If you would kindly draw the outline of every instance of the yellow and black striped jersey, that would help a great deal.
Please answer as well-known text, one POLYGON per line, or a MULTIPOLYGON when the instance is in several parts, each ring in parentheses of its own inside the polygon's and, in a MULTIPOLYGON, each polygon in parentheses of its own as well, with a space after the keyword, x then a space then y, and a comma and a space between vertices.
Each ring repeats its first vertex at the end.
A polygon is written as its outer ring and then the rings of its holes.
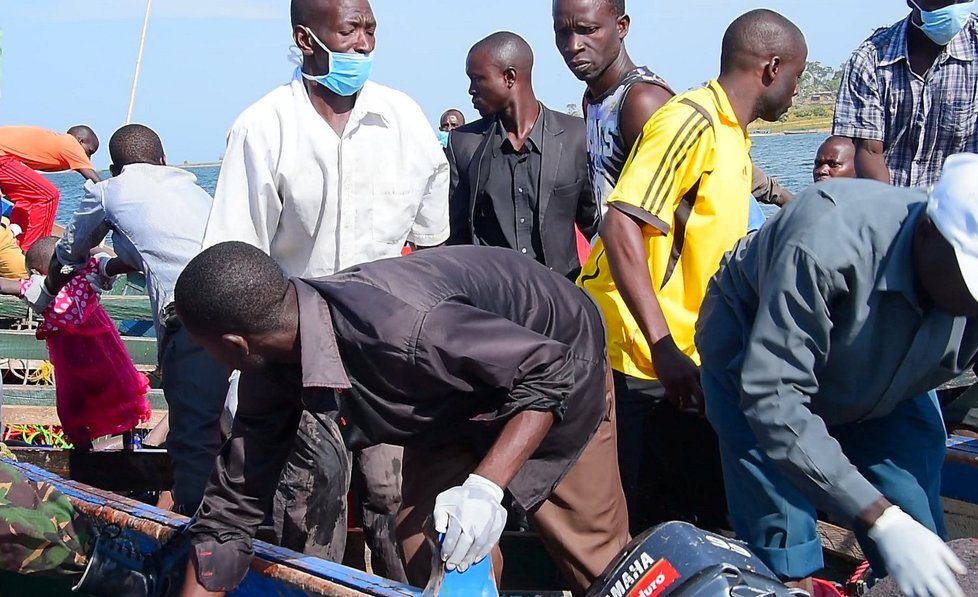
MULTIPOLYGON (((678 95, 651 116, 637 142, 607 203, 643 222, 649 270, 659 303, 676 345, 699 363, 694 341, 694 327, 709 280, 717 270, 722 257, 747 231, 752 175, 749 137, 742 129, 722 87, 713 80, 706 87, 678 95)), ((611 367, 631 376, 649 379, 658 378, 651 361, 649 345, 619 294, 607 261, 603 240, 598 240, 577 282, 599 302, 608 327, 611 367)))

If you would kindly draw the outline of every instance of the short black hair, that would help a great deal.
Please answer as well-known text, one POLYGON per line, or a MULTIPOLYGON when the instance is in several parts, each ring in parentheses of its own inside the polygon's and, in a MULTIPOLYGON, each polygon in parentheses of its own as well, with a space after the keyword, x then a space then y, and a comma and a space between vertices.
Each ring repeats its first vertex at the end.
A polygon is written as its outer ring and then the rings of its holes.
POLYGON ((39 239, 32 244, 25 255, 26 267, 30 270, 46 275, 55 252, 57 243, 61 240, 59 236, 47 236, 39 239))
POLYGON ((122 127, 113 134, 109 142, 109 152, 113 165, 120 168, 129 164, 140 163, 161 164, 164 157, 164 150, 159 136, 150 128, 140 124, 130 124, 122 127))
POLYGON ((75 136, 89 136, 94 137, 97 142, 97 137, 93 129, 86 125, 75 125, 68 129, 67 134, 75 136))
POLYGON ((319 5, 323 0, 291 0, 290 13, 292 27, 294 28, 299 25, 313 26, 312 21, 319 9, 319 5))
POLYGON ((282 270, 273 259, 259 249, 243 242, 231 241, 215 245, 205 250, 190 261, 177 280, 174 292, 175 305, 180 319, 188 329, 222 333, 255 334, 274 330, 283 320, 284 305, 289 284, 282 270))
POLYGON ((796 25, 779 13, 766 9, 754 9, 735 19, 727 29, 723 37, 721 55, 721 74, 752 67, 755 58, 769 58, 773 56, 780 56, 788 59, 796 57, 797 53, 805 48, 804 35, 796 25))
POLYGON ((88 142, 93 148, 93 155, 97 150, 100 143, 96 134, 92 128, 86 125, 75 125, 67 130, 67 134, 74 136, 81 142, 88 142))
POLYGON ((464 125, 464 114, 458 109, 452 108, 444 111, 439 119, 440 121, 447 117, 450 114, 457 114, 464 125))
POLYGON ((477 42, 471 49, 469 53, 482 52, 491 57, 495 64, 503 69, 512 67, 527 74, 532 70, 534 59, 532 49, 525 39, 515 33, 507 31, 501 31, 492 34, 477 42))
POLYGON ((626 13, 625 0, 601 0, 612 12, 615 17, 623 17, 626 13))

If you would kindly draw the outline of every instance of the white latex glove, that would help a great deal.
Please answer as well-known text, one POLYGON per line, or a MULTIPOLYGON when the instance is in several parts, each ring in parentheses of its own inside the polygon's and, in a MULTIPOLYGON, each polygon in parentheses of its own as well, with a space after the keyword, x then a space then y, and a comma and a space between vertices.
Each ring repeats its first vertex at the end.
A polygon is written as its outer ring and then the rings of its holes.
POLYGON ((23 299, 31 308, 36 313, 41 314, 49 305, 54 299, 54 296, 48 291, 45 285, 45 276, 35 274, 30 277, 30 283, 24 295, 23 299))
POLYGON ((11 223, 8 227, 8 229, 11 233, 14 238, 19 237, 23 232, 21 228, 18 224, 11 223))
POLYGON ((902 592, 909 597, 965 597, 954 575, 967 573, 966 568, 947 545, 935 534, 905 513, 898 506, 889 506, 869 530, 868 535, 878 548, 890 575, 894 578, 902 592))
POLYGON ((437 496, 433 513, 434 525, 437 532, 445 534, 442 544, 442 558, 448 570, 458 569, 462 573, 472 564, 484 558, 498 542, 506 522, 507 513, 501 504, 504 495, 502 489, 490 480, 471 473, 463 484, 446 490, 437 496))
POLYGON ((105 291, 111 290, 116 280, 116 276, 109 276, 106 272, 106 267, 108 263, 112 258, 108 253, 99 253, 93 256, 98 260, 98 271, 87 274, 86 278, 96 292, 100 294, 105 291))

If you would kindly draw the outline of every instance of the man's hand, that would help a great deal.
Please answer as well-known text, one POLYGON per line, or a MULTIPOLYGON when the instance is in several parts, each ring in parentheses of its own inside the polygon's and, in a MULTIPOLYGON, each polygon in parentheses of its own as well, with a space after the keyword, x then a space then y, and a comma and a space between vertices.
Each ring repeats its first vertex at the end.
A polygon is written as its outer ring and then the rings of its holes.
POLYGON ((45 283, 46 279, 44 276, 36 274, 31 276, 29 285, 23 299, 31 308, 34 312, 39 314, 43 313, 56 296, 48 290, 45 283))
POLYGON ((700 416, 704 415, 704 394, 701 386, 699 369, 688 355, 679 350, 671 335, 662 338, 651 346, 651 355, 658 378, 664 388, 667 399, 678 409, 685 412, 694 412, 700 416))
POLYGON ((439 494, 436 499, 433 515, 436 532, 445 534, 442 545, 442 558, 448 570, 458 569, 462 573, 470 566, 487 556, 498 541, 505 525, 507 514, 502 506, 503 490, 493 482, 478 475, 471 474, 461 486, 454 487, 439 494))
POLYGON ((890 575, 894 578, 902 592, 909 597, 965 597, 954 575, 967 573, 966 568, 946 544, 935 534, 913 519, 896 506, 889 506, 869 529, 868 535, 878 548, 890 575))
POLYGON ((91 272, 85 277, 95 291, 100 294, 105 291, 111 290, 116 280, 116 276, 110 274, 107 268, 113 257, 105 253, 99 253, 93 257, 98 260, 98 268, 97 272, 91 272))

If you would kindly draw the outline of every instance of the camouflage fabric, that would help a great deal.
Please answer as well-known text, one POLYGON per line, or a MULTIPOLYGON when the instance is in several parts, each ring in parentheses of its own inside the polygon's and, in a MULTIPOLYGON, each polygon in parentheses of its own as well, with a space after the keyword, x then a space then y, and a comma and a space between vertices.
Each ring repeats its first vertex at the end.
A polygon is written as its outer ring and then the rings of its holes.
POLYGON ((80 518, 67 498, 48 483, 32 482, 6 460, 0 458, 0 569, 21 574, 43 574, 51 576, 70 576, 79 574, 84 570, 92 532, 86 521, 80 518))

